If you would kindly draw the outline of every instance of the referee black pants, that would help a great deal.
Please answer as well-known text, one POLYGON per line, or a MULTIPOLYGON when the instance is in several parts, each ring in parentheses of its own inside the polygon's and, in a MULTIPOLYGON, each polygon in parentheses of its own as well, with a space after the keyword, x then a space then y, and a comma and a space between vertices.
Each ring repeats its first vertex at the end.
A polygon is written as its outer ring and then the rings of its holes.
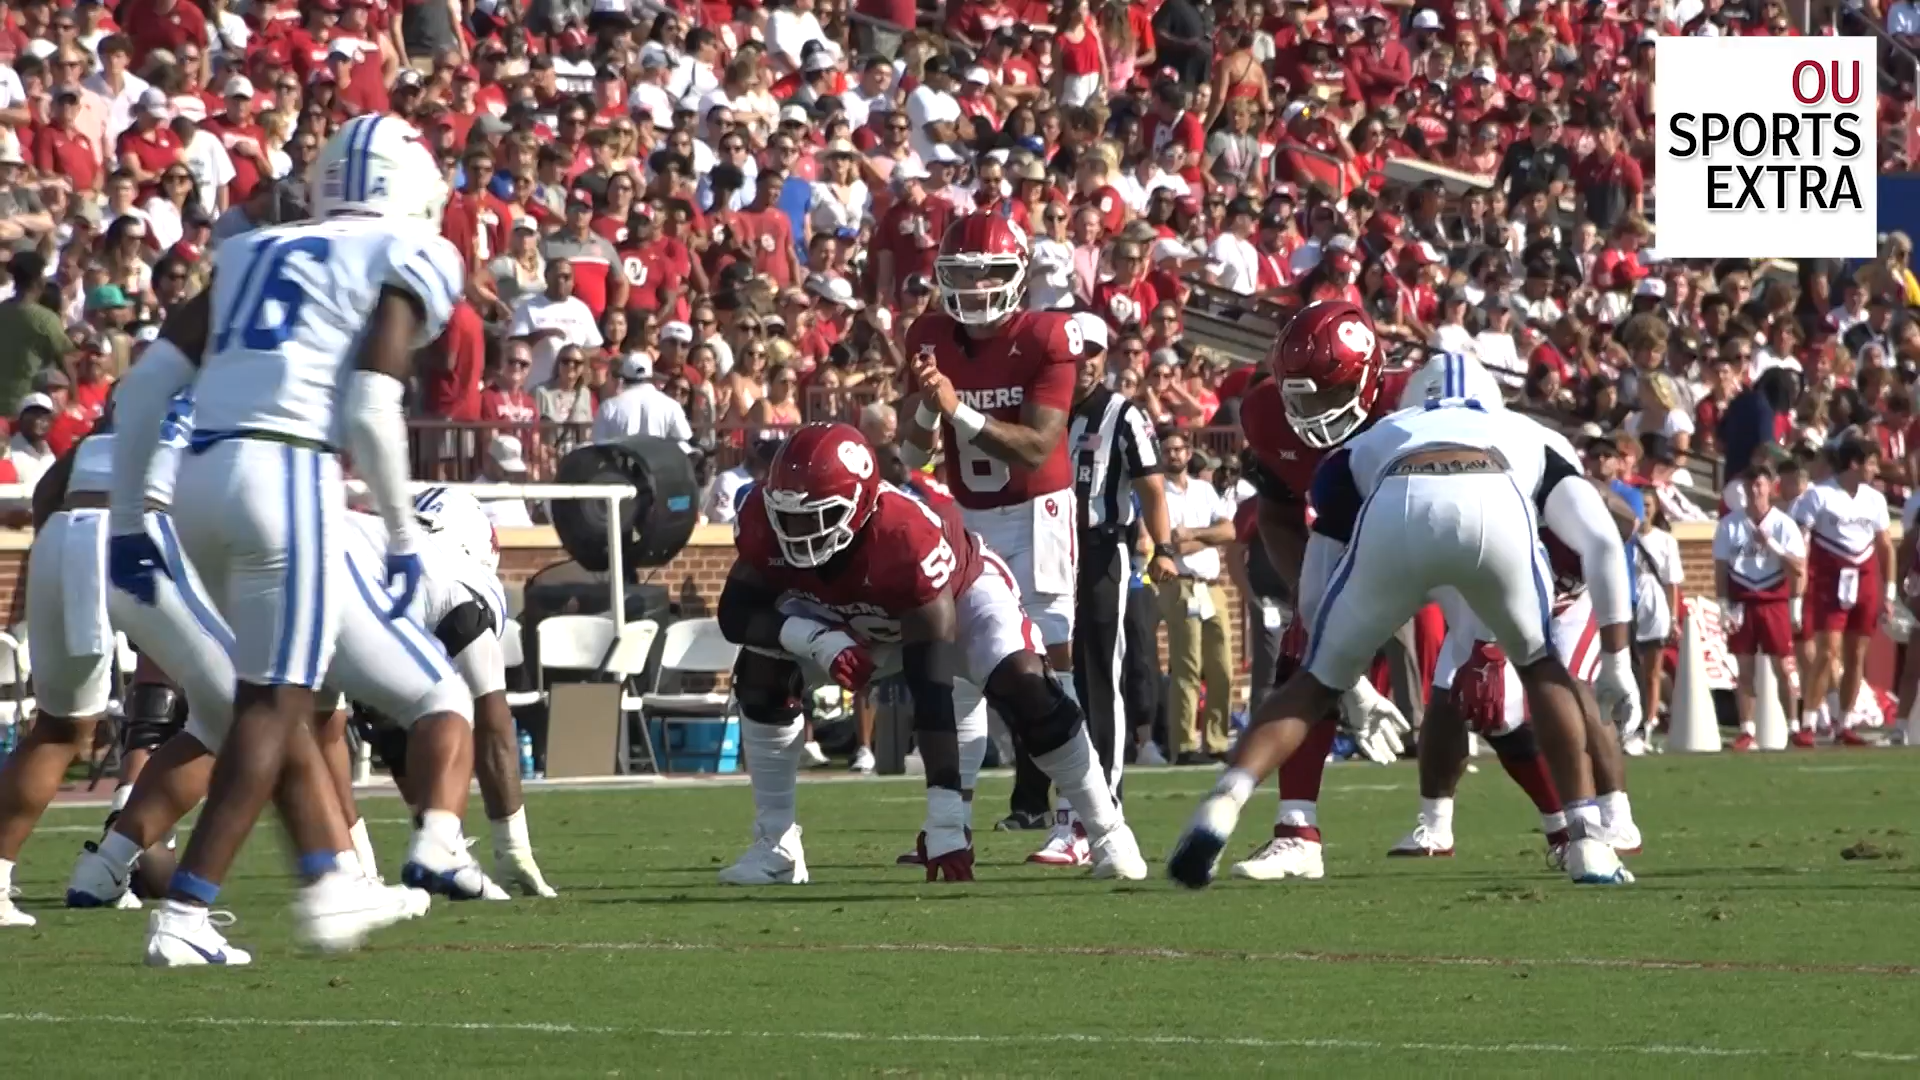
MULTIPOLYGON (((1128 738, 1128 711, 1123 700, 1121 672, 1126 640, 1123 625, 1132 566, 1124 537, 1082 533, 1075 597, 1075 625, 1072 645, 1074 685, 1092 742, 1112 792, 1117 800, 1128 738)), ((1050 808, 1048 778, 1016 742, 1016 782, 1010 805, 1015 812, 1044 813, 1050 808)))

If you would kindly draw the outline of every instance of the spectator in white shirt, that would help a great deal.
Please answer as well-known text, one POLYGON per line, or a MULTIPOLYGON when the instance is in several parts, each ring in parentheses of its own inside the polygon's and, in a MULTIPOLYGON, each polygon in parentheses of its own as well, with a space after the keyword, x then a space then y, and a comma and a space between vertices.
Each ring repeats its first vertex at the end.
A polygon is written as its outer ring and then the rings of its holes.
POLYGON ((808 42, 817 41, 828 45, 828 40, 817 16, 813 12, 815 0, 772 0, 766 5, 771 11, 768 21, 768 56, 783 75, 799 69, 803 60, 803 50, 808 42))
MULTIPOLYGON (((1073 281, 1073 249, 1067 235, 1068 208, 1056 203, 1048 203, 1041 212, 1041 220, 1033 242, 1028 277, 1028 306, 1034 310, 1070 309, 1074 304, 1073 281)), ((1029 160, 1022 168, 1021 179, 1045 179, 1045 166, 1037 160, 1029 160)))
POLYGON ((923 82, 907 98, 905 110, 911 124, 910 143, 915 153, 924 161, 932 161, 934 145, 956 141, 958 137, 958 124, 962 115, 958 102, 951 92, 955 83, 952 63, 946 56, 936 55, 925 63, 923 82))
POLYGON ((1259 253, 1250 240, 1258 214, 1250 199, 1237 197, 1228 204, 1223 230, 1210 246, 1207 273, 1214 284, 1243 296, 1251 296, 1257 291, 1259 276, 1259 253))
POLYGON ((1505 301, 1490 297, 1484 307, 1485 325, 1474 337, 1474 352, 1484 367, 1509 391, 1517 390, 1524 386, 1527 369, 1526 362, 1519 357, 1516 344, 1512 335, 1513 308, 1505 301))
MULTIPOLYGON (((513 435, 497 434, 490 440, 482 469, 481 483, 525 484, 528 472, 521 441, 513 435)), ((483 499, 478 500, 485 515, 496 528, 532 527, 534 523, 527 502, 520 498, 483 499)))
MULTIPOLYGON (((621 392, 603 402, 596 413, 592 433, 594 442, 607 442, 642 435, 679 441, 684 449, 691 449, 692 431, 683 406, 655 385, 653 360, 646 353, 637 351, 627 355, 621 364, 619 375, 623 388, 621 392)), ((674 326, 690 334, 684 323, 670 324, 662 329, 663 336, 674 326)))
POLYGON ((590 307, 573 295, 574 274, 570 260, 557 258, 548 261, 546 268, 546 291, 523 298, 517 305, 508 329, 509 336, 528 340, 533 349, 533 368, 529 374, 528 385, 543 385, 552 379, 559 350, 566 345, 575 345, 584 351, 598 348, 604 341, 590 307))
POLYGON ((754 441, 740 464, 716 475, 703 509, 704 518, 710 524, 730 524, 735 520, 739 506, 753 486, 763 481, 774 455, 784 441, 776 438, 764 438, 754 441))
POLYGON ((1158 585, 1159 607, 1168 632, 1168 697, 1169 749, 1179 764, 1201 764, 1224 753, 1230 737, 1228 718, 1232 682, 1231 643, 1226 595, 1218 583, 1221 572, 1221 549, 1234 541, 1233 510, 1211 484, 1189 475, 1191 447, 1187 432, 1171 427, 1160 430, 1159 438, 1167 469, 1165 488, 1171 540, 1180 577, 1158 585), (1201 686, 1207 691, 1204 722, 1195 730, 1201 686))

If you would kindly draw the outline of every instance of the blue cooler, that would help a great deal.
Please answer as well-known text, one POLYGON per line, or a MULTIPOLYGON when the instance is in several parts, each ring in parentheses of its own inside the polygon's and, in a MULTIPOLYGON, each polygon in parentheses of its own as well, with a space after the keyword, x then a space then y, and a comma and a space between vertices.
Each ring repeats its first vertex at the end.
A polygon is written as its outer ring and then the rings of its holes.
POLYGON ((680 720, 667 727, 659 718, 649 717, 647 721, 647 735, 661 770, 673 773, 731 773, 740 771, 741 736, 738 717, 680 720))

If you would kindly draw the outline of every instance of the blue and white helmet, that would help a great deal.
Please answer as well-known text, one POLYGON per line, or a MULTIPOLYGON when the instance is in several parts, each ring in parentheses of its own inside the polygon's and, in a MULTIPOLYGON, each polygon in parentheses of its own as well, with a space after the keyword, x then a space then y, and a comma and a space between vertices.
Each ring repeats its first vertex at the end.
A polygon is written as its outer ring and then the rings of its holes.
POLYGON ((424 531, 441 543, 463 553, 490 573, 498 573, 499 549, 496 531, 477 500, 467 493, 434 486, 422 491, 414 498, 415 516, 424 531))
POLYGON ((1444 351, 1434 353, 1423 366, 1409 376, 1398 404, 1401 409, 1421 407, 1442 400, 1473 400, 1488 408, 1504 408, 1505 402, 1501 385, 1476 358, 1466 353, 1444 351))
POLYGON ((418 131, 409 123, 391 116, 368 114, 349 119, 322 148, 314 164, 311 185, 314 193, 312 211, 316 219, 347 212, 423 220, 437 228, 449 194, 440 166, 418 131))

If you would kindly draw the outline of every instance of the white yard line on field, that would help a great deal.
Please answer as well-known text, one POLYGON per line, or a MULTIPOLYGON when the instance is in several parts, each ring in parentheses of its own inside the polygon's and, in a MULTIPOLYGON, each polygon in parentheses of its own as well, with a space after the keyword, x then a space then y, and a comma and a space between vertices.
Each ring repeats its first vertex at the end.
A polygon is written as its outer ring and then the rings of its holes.
POLYGON ((67 1015, 33 1012, 0 1014, 0 1023, 55 1025, 110 1025, 154 1028, 183 1026, 250 1029, 386 1029, 546 1035, 599 1035, 687 1040, 750 1040, 893 1044, 1011 1045, 1069 1045, 1135 1047, 1231 1047, 1259 1050, 1304 1049, 1470 1055, 1564 1055, 1588 1057, 1623 1054, 1703 1059, 1764 1058, 1854 1059, 1889 1063, 1920 1063, 1920 1054, 1859 1050, 1804 1050, 1786 1047, 1631 1044, 1584 1045, 1548 1042, 1403 1041, 1330 1038, 1279 1038, 1221 1035, 1143 1035, 1060 1032, 1022 1033, 970 1033, 748 1030, 717 1028, 679 1028, 514 1021, 415 1021, 384 1018, 288 1018, 194 1016, 169 1018, 122 1015, 67 1015))

